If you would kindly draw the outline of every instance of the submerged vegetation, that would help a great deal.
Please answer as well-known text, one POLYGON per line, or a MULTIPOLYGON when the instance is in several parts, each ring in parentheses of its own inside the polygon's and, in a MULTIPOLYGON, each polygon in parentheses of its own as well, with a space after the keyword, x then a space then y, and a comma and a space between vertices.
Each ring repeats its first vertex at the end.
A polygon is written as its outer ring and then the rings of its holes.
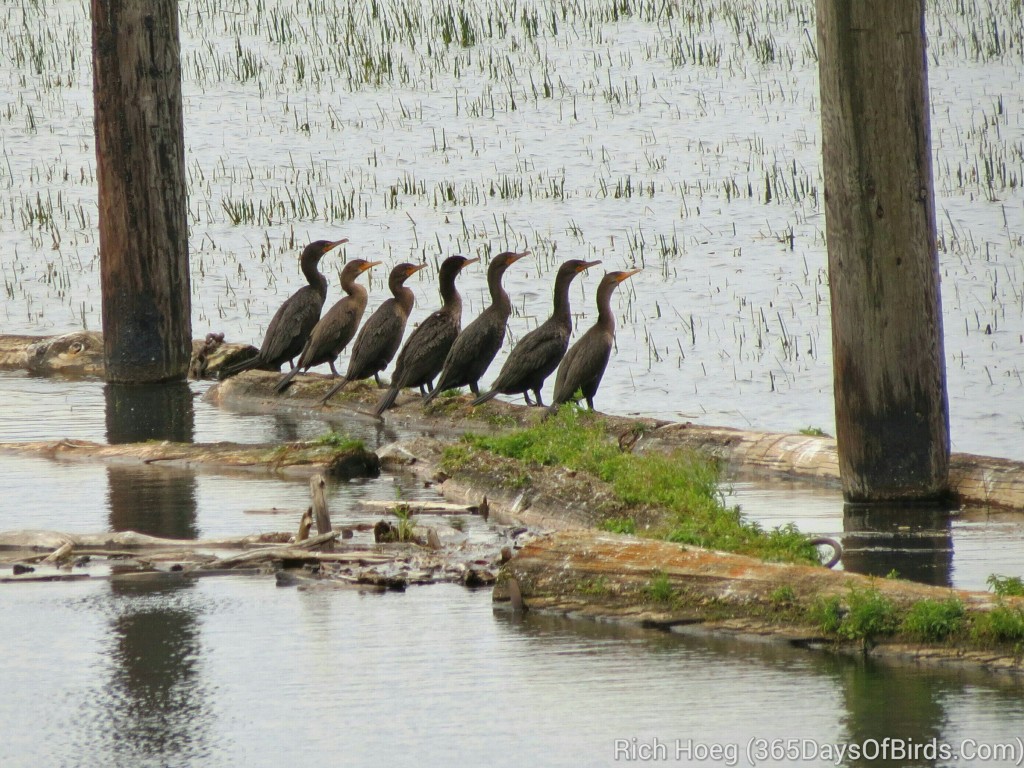
POLYGON ((793 525, 766 531, 743 518, 738 507, 728 507, 719 488, 719 471, 714 462, 692 451, 679 451, 669 454, 622 451, 615 436, 607 434, 604 420, 570 405, 560 409, 556 415, 534 426, 507 433, 465 436, 462 443, 448 448, 445 453, 445 468, 454 472, 472 461, 474 451, 484 451, 515 460, 522 465, 512 483, 518 488, 530 482, 529 466, 560 467, 571 472, 584 473, 607 485, 614 500, 639 515, 650 516, 654 509, 655 521, 641 529, 634 518, 615 514, 599 523, 606 530, 655 537, 680 543, 756 556, 769 560, 817 562, 816 550, 793 525))

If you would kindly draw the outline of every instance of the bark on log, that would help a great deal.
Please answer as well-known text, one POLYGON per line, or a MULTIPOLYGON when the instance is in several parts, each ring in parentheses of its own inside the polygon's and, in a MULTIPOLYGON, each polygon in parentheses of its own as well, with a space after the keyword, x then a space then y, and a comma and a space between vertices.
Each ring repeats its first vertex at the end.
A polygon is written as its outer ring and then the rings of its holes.
POLYGON ((950 445, 934 203, 924 28, 924 0, 817 0, 817 15, 825 204, 833 337, 834 387, 842 485, 846 500, 860 502, 945 499, 947 490, 950 445))
POLYGON ((279 534, 259 534, 243 536, 193 540, 161 538, 131 531, 79 534, 40 530, 0 531, 0 551, 17 550, 54 551, 69 543, 78 554, 92 554, 116 552, 137 552, 155 550, 219 549, 254 547, 281 543, 270 538, 279 534))

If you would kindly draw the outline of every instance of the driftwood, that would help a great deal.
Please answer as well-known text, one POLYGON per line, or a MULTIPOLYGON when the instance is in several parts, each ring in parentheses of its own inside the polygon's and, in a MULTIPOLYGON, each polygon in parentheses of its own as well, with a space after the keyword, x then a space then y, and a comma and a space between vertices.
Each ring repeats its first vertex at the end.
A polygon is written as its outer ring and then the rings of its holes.
POLYGON ((317 472, 339 477, 376 477, 379 473, 379 462, 375 454, 360 447, 343 448, 315 442, 298 442, 260 445, 229 443, 189 443, 153 442, 107 445, 88 441, 63 439, 58 441, 0 443, 0 452, 16 452, 64 460, 87 460, 114 463, 131 463, 200 468, 216 471, 243 470, 267 471, 304 476, 317 472))
MULTIPOLYGON (((851 588, 874 589, 902 608, 923 599, 942 600, 957 596, 968 612, 990 611, 997 599, 992 594, 930 586, 899 580, 881 579, 809 566, 767 563, 754 558, 645 539, 587 531, 566 531, 539 537, 526 544, 505 567, 494 592, 495 604, 518 610, 537 610, 599 620, 611 620, 677 631, 728 633, 774 639, 802 647, 842 647, 815 627, 796 624, 790 618, 772 619, 781 589, 794 604, 807 605, 820 596, 849 596, 851 588), (652 597, 651 584, 656 578, 661 585, 658 598, 652 597)), ((878 656, 978 665, 993 670, 1024 671, 1024 660, 1012 649, 975 649, 950 645, 907 644, 880 639, 871 644, 849 643, 846 650, 878 656)))
POLYGON ((332 531, 331 521, 325 494, 326 482, 323 476, 319 473, 310 478, 309 482, 312 499, 312 506, 311 506, 313 517, 316 523, 318 534, 326 534, 332 531))
MULTIPOLYGON (((78 331, 51 337, 12 335, 0 335, 0 369, 19 369, 39 373, 102 377, 104 373, 103 334, 90 331, 78 331)), ((225 343, 223 334, 210 333, 203 340, 192 340, 191 378, 214 378, 220 368, 244 357, 252 356, 257 350, 249 344, 225 343)))
POLYGON ((303 559, 311 556, 311 550, 315 547, 326 545, 332 542, 339 536, 341 532, 330 532, 284 546, 260 549, 241 553, 212 561, 207 567, 216 570, 230 568, 240 565, 251 565, 255 563, 284 560, 303 559))
POLYGON ((0 551, 55 551, 69 544, 77 554, 135 554, 146 551, 163 550, 214 549, 244 548, 279 543, 281 534, 272 533, 233 537, 193 540, 161 538, 131 531, 88 534, 77 534, 39 530, 21 530, 17 531, 0 532, 0 551))

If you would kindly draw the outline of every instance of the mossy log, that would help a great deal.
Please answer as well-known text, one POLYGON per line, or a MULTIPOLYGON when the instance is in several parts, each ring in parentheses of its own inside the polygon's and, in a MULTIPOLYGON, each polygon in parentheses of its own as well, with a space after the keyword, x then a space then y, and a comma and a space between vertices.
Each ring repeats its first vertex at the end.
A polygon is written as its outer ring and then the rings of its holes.
MULTIPOLYGON (((616 436, 623 449, 637 452, 693 449, 719 460, 727 472, 800 481, 819 486, 840 488, 839 459, 834 437, 765 432, 634 417, 603 415, 609 433, 616 436)), ((331 377, 315 373, 298 375, 286 394, 278 397, 272 389, 280 375, 271 372, 249 371, 220 383, 208 390, 207 399, 214 404, 261 412, 313 413, 326 420, 346 421, 355 418, 377 420, 371 411, 382 393, 372 381, 355 382, 322 406, 319 401, 332 385, 331 377)), ((531 408, 495 399, 474 409, 467 395, 441 396, 425 407, 419 395, 407 390, 382 418, 388 425, 453 434, 528 427, 543 418, 545 409, 531 408)), ((1024 511, 1024 462, 955 452, 950 460, 950 502, 965 505, 982 505, 1024 511)))
MULTIPOLYGON (((28 370, 33 373, 104 377, 104 341, 101 333, 90 331, 78 331, 56 336, 48 337, 20 335, 0 335, 0 369, 28 370)), ((210 334, 205 339, 192 341, 192 357, 189 369, 190 378, 214 378, 221 367, 256 354, 257 350, 252 345, 225 342, 223 334, 210 334)))
POLYGON ((772 639, 801 647, 825 647, 872 655, 971 664, 994 670, 1024 671, 1024 660, 1011 649, 912 643, 882 639, 842 643, 812 625, 800 612, 821 596, 847 597, 853 589, 874 589, 900 609, 925 599, 941 601, 956 596, 968 613, 991 610, 997 598, 988 593, 941 588, 900 580, 880 579, 818 567, 764 562, 754 558, 645 539, 580 530, 551 533, 528 542, 504 567, 494 591, 495 606, 557 613, 596 620, 609 620, 677 631, 723 633, 772 639))
POLYGON ((376 477, 379 473, 379 460, 376 455, 359 446, 341 448, 315 442, 296 442, 267 445, 256 445, 225 442, 204 444, 196 443, 152 442, 108 445, 87 441, 66 439, 57 441, 0 443, 0 452, 14 452, 64 460, 87 460, 114 463, 133 463, 200 468, 221 472, 234 470, 267 471, 290 475, 307 476, 318 472, 347 479, 355 477, 376 477))

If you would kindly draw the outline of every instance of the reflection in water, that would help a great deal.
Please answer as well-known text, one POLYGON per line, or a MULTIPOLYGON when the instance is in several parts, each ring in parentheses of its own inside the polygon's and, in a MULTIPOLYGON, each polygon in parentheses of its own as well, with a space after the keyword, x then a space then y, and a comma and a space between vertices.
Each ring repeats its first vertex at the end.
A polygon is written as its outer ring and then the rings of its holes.
POLYGON ((133 531, 166 538, 198 538, 196 477, 191 469, 157 468, 147 465, 112 465, 107 467, 109 523, 113 531, 133 531))
MULTIPOLYGON (((108 466, 108 504, 111 529, 118 531, 132 531, 170 538, 193 538, 197 536, 196 517, 197 511, 195 475, 192 471, 160 469, 143 466, 108 466)), ((182 381, 156 384, 130 385, 109 383, 105 384, 107 439, 110 444, 151 440, 192 442, 194 434, 194 414, 192 394, 187 382, 182 381)))
POLYGON ((905 753, 888 751, 875 753, 875 741, 880 747, 888 737, 894 749, 922 749, 925 744, 944 741, 944 729, 949 716, 943 704, 943 697, 950 686, 943 680, 924 675, 910 673, 900 668, 885 668, 871 662, 861 665, 847 664, 840 677, 847 713, 848 740, 853 743, 865 746, 865 754, 858 759, 845 761, 849 766, 896 766, 933 764, 923 752, 918 752, 916 759, 908 760, 905 753))
MULTIPOLYGON (((489 595, 446 584, 375 596, 334 589, 278 589, 271 579, 231 576, 174 585, 88 582, 0 589, 5 625, 19 628, 0 639, 0 752, 6 765, 238 766, 324 765, 432 767, 445 765, 538 766, 623 765, 614 759, 614 739, 698 740, 705 743, 746 744, 749 739, 808 739, 820 744, 884 738, 997 741, 1017 732, 1024 713, 1021 680, 972 670, 881 665, 769 643, 659 632, 549 616, 493 614, 489 595), (412 631, 416 642, 400 642, 412 631)), ((821 759, 764 761, 758 765, 835 765, 835 761, 821 759)), ((692 765, 696 762, 667 760, 657 765, 692 765)))
POLYGON ((952 586, 953 544, 949 509, 943 507, 872 504, 868 505, 846 504, 844 508, 843 565, 846 570, 864 574, 884 577, 894 570, 903 578, 938 586, 952 586))
POLYGON ((178 442, 192 442, 195 428, 192 391, 186 381, 154 384, 125 384, 107 383, 104 387, 107 441, 111 444, 138 442, 149 440, 166 440, 178 442))
POLYGON ((111 623, 111 675, 103 702, 108 723, 104 730, 110 740, 109 748, 115 764, 127 765, 147 763, 156 759, 156 764, 183 764, 181 757, 199 758, 210 713, 210 706, 200 674, 201 640, 197 611, 191 599, 194 582, 158 583, 147 581, 112 581, 111 599, 117 607, 117 614, 111 623))

